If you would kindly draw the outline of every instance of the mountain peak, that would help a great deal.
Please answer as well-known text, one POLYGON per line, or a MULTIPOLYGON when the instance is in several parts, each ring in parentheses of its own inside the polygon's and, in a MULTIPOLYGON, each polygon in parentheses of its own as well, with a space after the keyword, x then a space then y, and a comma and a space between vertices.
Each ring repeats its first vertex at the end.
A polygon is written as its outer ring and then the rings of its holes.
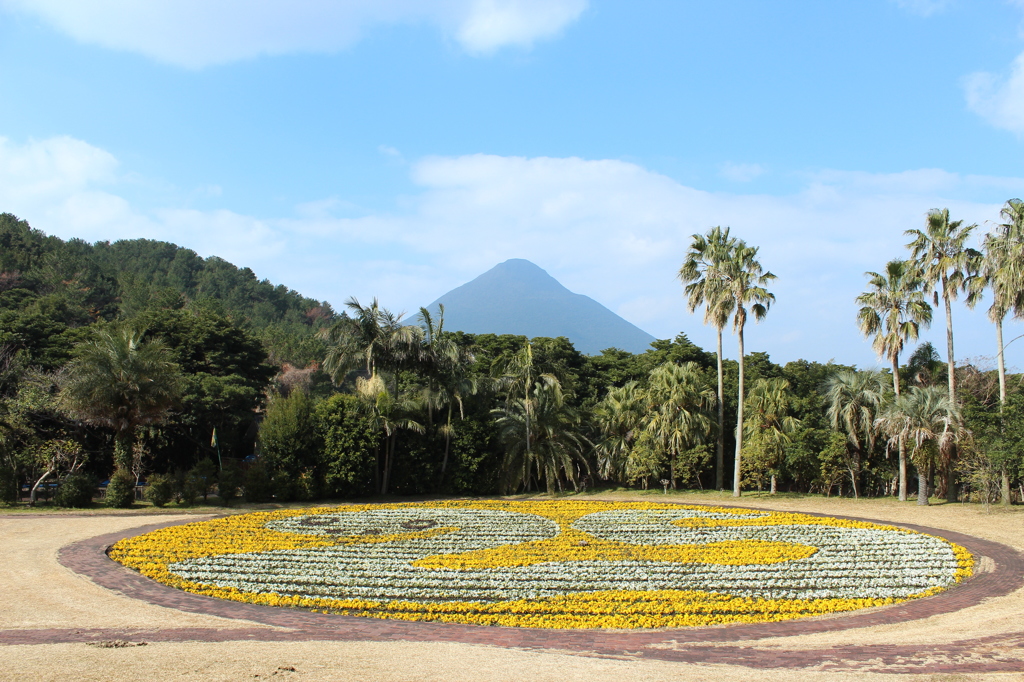
POLYGON ((571 292, 543 269, 527 259, 513 258, 500 263, 471 281, 445 294, 427 307, 433 311, 442 303, 445 308, 445 328, 478 334, 487 333, 550 337, 565 336, 584 354, 596 354, 606 348, 614 347, 636 353, 645 351, 654 338, 589 297, 571 292))

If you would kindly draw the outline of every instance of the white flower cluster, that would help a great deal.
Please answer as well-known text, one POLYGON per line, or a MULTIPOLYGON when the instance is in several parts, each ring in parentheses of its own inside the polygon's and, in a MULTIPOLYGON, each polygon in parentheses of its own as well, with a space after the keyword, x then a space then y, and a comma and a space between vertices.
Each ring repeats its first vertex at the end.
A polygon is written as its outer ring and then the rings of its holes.
POLYGON ((861 598, 902 598, 954 583, 958 563, 950 545, 940 539, 911 532, 816 525, 768 525, 688 529, 671 523, 684 518, 752 518, 691 510, 616 510, 589 514, 576 521, 573 527, 596 538, 637 545, 690 545, 753 540, 782 542, 813 547, 817 550, 807 558, 767 564, 731 565, 658 561, 553 561, 524 566, 478 569, 418 568, 412 564, 423 557, 502 547, 551 538, 559 533, 558 523, 540 516, 504 510, 420 507, 337 513, 291 518, 269 524, 275 530, 328 536, 391 535, 433 529, 455 528, 430 537, 400 537, 383 542, 352 543, 326 547, 223 555, 183 561, 169 566, 171 572, 189 581, 252 592, 340 599, 489 602, 547 597, 604 590, 689 590, 768 599, 861 598))
POLYGON ((672 588, 654 587, 646 589, 690 589, 769 599, 843 598, 903 598, 936 587, 947 587, 954 583, 958 562, 949 544, 941 539, 917 533, 889 530, 838 527, 825 525, 769 525, 689 529, 673 525, 672 521, 687 517, 712 516, 701 512, 645 511, 624 510, 599 512, 585 516, 573 525, 579 529, 601 538, 634 544, 705 544, 729 541, 753 540, 789 543, 813 547, 817 550, 812 556, 776 564, 729 566, 710 564, 692 565, 690 571, 670 571, 675 581, 672 588))

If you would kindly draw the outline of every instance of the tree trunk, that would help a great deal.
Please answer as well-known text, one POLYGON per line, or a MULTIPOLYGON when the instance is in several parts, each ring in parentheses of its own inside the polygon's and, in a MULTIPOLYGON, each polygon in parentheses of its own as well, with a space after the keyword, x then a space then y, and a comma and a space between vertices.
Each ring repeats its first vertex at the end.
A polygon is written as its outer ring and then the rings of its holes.
POLYGON ((670 452, 670 473, 671 489, 676 490, 676 452, 670 452))
POLYGON ((928 505, 928 467, 918 467, 918 488, 917 505, 928 505))
POLYGON ((440 485, 443 485, 447 465, 449 456, 451 431, 451 419, 452 407, 449 402, 447 421, 447 427, 445 433, 445 446, 440 478, 440 485))
POLYGON ((770 478, 770 494, 775 495, 777 491, 777 484, 776 475, 772 474, 770 478))
POLYGON ((381 480, 381 470, 382 466, 379 441, 378 442, 374 449, 375 458, 374 477, 374 491, 380 490, 381 480))
POLYGON ((945 273, 943 273, 942 280, 943 295, 946 318, 947 358, 948 391, 950 400, 955 406, 956 400, 954 351, 951 309, 950 299, 947 292, 948 281, 945 273))
POLYGON ((724 388, 722 327, 717 329, 717 358, 718 402, 717 406, 718 428, 718 437, 716 447, 716 490, 724 490, 724 388))
MULTIPOLYGON (((951 306, 950 298, 947 292, 948 281, 944 272, 942 279, 943 294, 946 317, 948 391, 951 404, 957 406, 956 389, 955 364, 951 306)), ((955 443, 950 443, 948 457, 941 470, 946 501, 955 501, 954 466, 957 455, 957 448, 955 443)))
POLYGON ((46 471, 36 482, 33 486, 30 492, 30 506, 34 506, 37 499, 38 490, 43 481, 49 477, 55 470, 51 468, 46 471))
POLYGON ((395 442, 397 438, 397 433, 393 433, 389 438, 389 440, 385 447, 385 456, 383 476, 382 475, 381 495, 386 495, 388 492, 390 476, 393 465, 393 461, 395 448, 395 442))
MULTIPOLYGON (((1003 318, 999 317, 996 321, 997 341, 997 350, 1000 410, 1000 419, 1002 431, 1003 412, 1006 400, 1006 390, 1005 367, 1002 327, 1003 318)), ((1001 504, 1008 507, 1011 503, 1011 493, 1009 473, 1005 460, 1000 466, 1001 484, 1001 504)))
POLYGON ((735 463, 733 497, 741 497, 741 462, 742 432, 744 412, 744 345, 743 328, 742 323, 738 327, 738 344, 739 352, 738 377, 739 381, 738 394, 739 398, 736 433, 735 463))
POLYGON ((130 472, 132 467, 133 458, 134 428, 128 428, 116 432, 114 443, 114 457, 115 471, 123 471, 130 472))
POLYGON ((852 466, 848 468, 851 478, 851 482, 854 495, 855 499, 859 499, 857 480, 857 474, 852 466))
POLYGON ((997 342, 997 357, 998 367, 999 389, 1000 405, 1002 406, 1006 400, 1006 377, 1002 328, 1003 318, 1001 317, 996 320, 997 342))
MULTIPOLYGON (((899 436, 898 441, 899 463, 899 501, 907 501, 907 475, 906 446, 903 438, 899 436)), ((900 383, 898 369, 898 356, 894 355, 891 358, 893 376, 894 392, 897 399, 900 395, 900 383)))
POLYGON ((899 491, 898 500, 904 502, 908 500, 908 491, 906 445, 902 436, 898 437, 899 463, 899 491))

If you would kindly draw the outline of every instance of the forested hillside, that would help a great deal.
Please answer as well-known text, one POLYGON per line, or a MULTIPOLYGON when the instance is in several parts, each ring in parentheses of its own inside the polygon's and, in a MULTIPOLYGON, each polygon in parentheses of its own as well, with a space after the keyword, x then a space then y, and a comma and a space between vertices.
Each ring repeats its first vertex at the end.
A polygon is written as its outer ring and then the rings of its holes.
MULTIPOLYGON (((574 490, 601 486, 727 488, 735 469, 734 448, 743 454, 738 488, 848 495, 893 495, 899 491, 898 449, 924 494, 1010 498, 1020 492, 1024 427, 1020 376, 1009 376, 1002 399, 996 371, 964 365, 954 373, 963 406, 956 423, 913 442, 902 422, 909 408, 891 397, 892 374, 800 360, 779 365, 757 350, 744 354, 744 411, 740 414, 740 365, 725 359, 717 392, 718 358, 681 334, 637 354, 615 349, 584 356, 568 339, 448 332, 442 310, 403 320, 378 303, 349 300, 343 313, 212 256, 206 259, 175 245, 147 240, 89 243, 46 236, 10 214, 0 215, 0 500, 12 501, 20 490, 42 491, 57 481, 60 504, 87 503, 97 481, 109 479, 105 499, 115 505, 131 504, 135 483, 148 480, 152 501, 188 503, 215 490, 222 502, 241 494, 252 501, 334 498, 388 494, 479 494, 574 490), (959 439, 955 450, 939 443, 954 425, 959 439)), ((929 344, 921 345, 897 374, 913 396, 929 396, 947 380, 947 368, 929 344)))
POLYGON ((52 369, 67 360, 70 347, 78 337, 75 330, 96 322, 131 318, 151 309, 203 308, 225 318, 259 338, 275 361, 304 365, 316 361, 323 351, 312 339, 315 329, 335 315, 328 304, 304 297, 289 288, 258 279, 249 268, 239 268, 217 257, 203 258, 191 250, 165 242, 141 239, 90 244, 76 239, 67 242, 34 229, 11 214, 0 214, 0 319, 1 343, 28 351, 32 363, 52 369))

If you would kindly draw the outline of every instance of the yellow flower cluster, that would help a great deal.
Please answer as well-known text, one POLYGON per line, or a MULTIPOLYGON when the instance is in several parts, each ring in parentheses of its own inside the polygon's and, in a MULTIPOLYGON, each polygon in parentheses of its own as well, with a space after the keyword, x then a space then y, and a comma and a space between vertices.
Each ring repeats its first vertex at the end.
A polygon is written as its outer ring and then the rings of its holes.
MULTIPOLYGON (((173 573, 168 567, 187 560, 220 556, 382 543, 438 537, 459 530, 452 525, 399 533, 342 536, 281 531, 266 527, 272 522, 292 518, 398 509, 500 510, 540 516, 555 522, 560 531, 552 538, 459 553, 424 556, 411 563, 416 568, 450 570, 500 570, 551 562, 668 562, 733 566, 768 565, 810 557, 816 548, 780 541, 740 540, 691 545, 632 544, 599 538, 572 526, 580 518, 597 512, 690 510, 733 518, 688 517, 671 521, 685 530, 754 526, 822 526, 912 532, 892 526, 782 512, 760 512, 731 508, 648 503, 584 501, 454 501, 376 505, 351 505, 254 513, 167 528, 117 542, 110 550, 109 557, 161 583, 197 594, 257 604, 298 607, 326 612, 407 620, 547 628, 650 628, 764 622, 848 611, 900 602, 897 598, 768 599, 744 597, 697 590, 607 590, 569 593, 533 599, 507 599, 502 601, 380 600, 311 597, 245 590, 190 581, 173 573)), ((971 576, 974 560, 966 548, 941 540, 951 546, 957 565, 955 581, 971 576)), ((942 590, 933 587, 905 598, 924 597, 942 590)))

